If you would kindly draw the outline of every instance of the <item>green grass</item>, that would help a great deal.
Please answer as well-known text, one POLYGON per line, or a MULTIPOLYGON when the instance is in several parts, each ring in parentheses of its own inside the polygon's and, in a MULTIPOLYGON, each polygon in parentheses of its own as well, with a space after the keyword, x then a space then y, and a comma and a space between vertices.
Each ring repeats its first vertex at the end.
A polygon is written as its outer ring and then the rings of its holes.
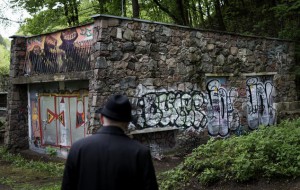
POLYGON ((7 152, 5 148, 0 146, 0 184, 8 186, 15 190, 33 190, 31 189, 40 190, 59 190, 61 185, 62 178, 64 166, 64 163, 47 162, 28 160, 17 154, 12 154, 7 152))

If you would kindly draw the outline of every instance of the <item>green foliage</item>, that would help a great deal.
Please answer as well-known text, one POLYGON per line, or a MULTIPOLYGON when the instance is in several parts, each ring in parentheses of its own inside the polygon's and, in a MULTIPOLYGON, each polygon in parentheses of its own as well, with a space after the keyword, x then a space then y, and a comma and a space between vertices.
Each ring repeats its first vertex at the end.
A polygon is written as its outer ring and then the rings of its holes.
POLYGON ((51 156, 56 156, 57 155, 57 151, 56 148, 54 148, 50 146, 46 147, 45 151, 46 149, 46 154, 47 154, 51 156))
POLYGON ((252 132, 244 136, 234 136, 228 139, 218 140, 210 139, 207 144, 202 145, 195 149, 191 155, 187 157, 181 166, 165 173, 160 176, 160 182, 162 189, 181 189, 194 179, 198 180, 201 185, 208 185, 217 181, 231 181, 242 182, 254 179, 264 178, 269 179, 280 177, 285 178, 295 178, 300 176, 300 119, 292 121, 285 121, 275 126, 266 127, 261 125, 258 130, 252 132))
MULTIPOLYGON (((147 0, 143 1, 139 1, 140 13, 140 18, 142 19, 185 25, 197 28, 214 29, 223 28, 225 31, 251 35, 273 37, 295 40, 300 40, 300 22, 299 18, 300 8, 300 4, 299 0, 290 0, 266 1, 234 0, 230 1, 210 0, 198 1, 200 0, 181 1, 155 0, 147 0), (220 26, 225 24, 225 27, 220 26)), ((132 1, 126 0, 100 0, 45 0, 41 1, 31 0, 10 0, 13 7, 18 6, 24 8, 30 13, 32 17, 27 19, 25 24, 22 25, 21 30, 22 34, 39 34, 49 32, 79 23, 82 24, 92 21, 91 16, 97 14, 106 14, 110 15, 132 17, 133 15, 132 1), (122 1, 124 6, 122 9, 122 1)))
POLYGON ((38 13, 32 16, 32 18, 27 18, 26 20, 26 24, 21 26, 20 30, 22 31, 23 35, 34 35, 51 32, 61 29, 66 28, 67 26, 65 17, 63 17, 62 12, 63 11, 53 10, 49 10, 45 11, 41 11, 38 13))
POLYGON ((0 75, 8 75, 9 73, 10 56, 10 50, 9 52, 10 46, 10 42, 9 40, 4 38, 0 35, 0 75))
POLYGON ((184 184, 188 182, 189 178, 193 175, 187 170, 183 170, 182 165, 181 165, 176 168, 172 170, 162 173, 163 177, 168 179, 166 180, 161 181, 160 185, 160 189, 176 189, 180 186, 177 186, 181 183, 184 184))
POLYGON ((46 163, 41 161, 32 161, 34 160, 29 161, 25 159, 18 154, 19 155, 15 155, 13 154, 8 152, 4 147, 0 146, 0 157, 4 160, 10 162, 16 167, 24 168, 42 172, 46 172, 54 176, 62 176, 64 167, 64 164, 62 163, 56 163, 50 162, 46 163))
POLYGON ((201 184, 208 185, 208 184, 212 184, 214 182, 218 181, 220 177, 219 174, 220 172, 213 168, 205 168, 203 172, 197 177, 201 184))

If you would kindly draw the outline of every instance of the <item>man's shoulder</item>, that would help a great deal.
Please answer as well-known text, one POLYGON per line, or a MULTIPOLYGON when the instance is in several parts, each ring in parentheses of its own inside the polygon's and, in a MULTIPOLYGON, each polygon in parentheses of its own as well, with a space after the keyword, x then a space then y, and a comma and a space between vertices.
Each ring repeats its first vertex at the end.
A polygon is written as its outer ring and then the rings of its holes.
POLYGON ((87 144, 89 144, 93 142, 98 140, 100 138, 96 138, 96 135, 94 134, 89 136, 88 136, 80 139, 76 141, 71 145, 74 146, 81 146, 87 144))

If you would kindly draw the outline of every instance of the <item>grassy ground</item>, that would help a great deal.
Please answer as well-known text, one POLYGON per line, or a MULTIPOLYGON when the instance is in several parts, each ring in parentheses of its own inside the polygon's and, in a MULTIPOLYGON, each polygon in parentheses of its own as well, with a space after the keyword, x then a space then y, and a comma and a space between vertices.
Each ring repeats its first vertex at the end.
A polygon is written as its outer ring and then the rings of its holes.
POLYGON ((35 161, 27 159, 19 155, 14 155, 7 153, 1 146, 0 149, 0 189, 7 190, 11 189, 14 190, 33 190, 31 189, 40 190, 59 190, 60 188, 63 169, 63 162, 59 163, 60 162, 45 162, 41 160, 39 161, 35 161))

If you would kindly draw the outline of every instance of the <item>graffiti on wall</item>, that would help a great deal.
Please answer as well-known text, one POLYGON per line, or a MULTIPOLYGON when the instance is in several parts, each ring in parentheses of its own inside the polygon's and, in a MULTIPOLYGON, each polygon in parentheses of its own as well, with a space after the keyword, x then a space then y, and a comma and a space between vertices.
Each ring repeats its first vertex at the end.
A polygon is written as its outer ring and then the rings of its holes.
POLYGON ((74 71, 81 71, 90 69, 89 60, 89 54, 91 46, 92 36, 92 25, 89 25, 76 28, 71 28, 63 31, 41 36, 29 38, 27 41, 27 51, 26 66, 23 71, 27 74, 42 73, 52 73, 74 71))
POLYGON ((224 137, 228 135, 232 132, 240 133, 243 129, 241 122, 241 113, 243 110, 247 118, 249 129, 255 129, 260 125, 271 125, 275 124, 275 110, 273 107, 273 97, 274 89, 271 77, 248 77, 245 88, 239 89, 230 86, 226 77, 209 78, 206 83, 206 93, 196 90, 188 92, 178 91, 156 90, 147 89, 144 85, 139 85, 137 89, 135 104, 137 106, 136 113, 136 120, 135 124, 140 128, 175 126, 179 128, 187 129, 191 127, 199 131, 207 128, 209 135, 214 136, 220 136, 224 137), (238 98, 247 98, 247 111, 241 107, 237 107, 238 98), (243 92, 241 97, 238 92, 243 92))
POLYGON ((221 79, 220 78, 216 79, 209 79, 206 85, 208 103, 206 109, 207 116, 208 120, 207 129, 208 127, 208 133, 212 136, 216 136, 218 135, 223 136, 227 136, 230 130, 235 131, 240 125, 240 119, 237 108, 235 110, 234 104, 238 96, 238 92, 236 88, 231 88, 228 90, 225 88, 226 82, 225 78, 221 79))
POLYGON ((87 92, 83 93, 75 92, 71 94, 39 94, 35 92, 30 92, 30 112, 31 124, 30 129, 32 142, 35 147, 39 147, 49 145, 63 147, 69 147, 74 142, 86 136, 88 127, 87 124, 88 118, 86 118, 88 106, 88 99, 87 92))
POLYGON ((251 77, 246 80, 247 89, 247 118, 250 129, 255 129, 260 125, 273 125, 275 122, 275 110, 273 107, 273 98, 274 88, 273 83, 269 77, 263 78, 265 77, 251 77))
POLYGON ((137 112, 138 119, 137 121, 137 125, 142 128, 149 127, 159 127, 174 126, 186 128, 193 127, 199 130, 205 127, 207 123, 207 119, 204 112, 203 107, 205 103, 205 98, 203 94, 199 91, 188 92, 176 91, 170 91, 168 92, 153 92, 147 93, 143 95, 138 99, 137 104, 138 109, 137 112))

